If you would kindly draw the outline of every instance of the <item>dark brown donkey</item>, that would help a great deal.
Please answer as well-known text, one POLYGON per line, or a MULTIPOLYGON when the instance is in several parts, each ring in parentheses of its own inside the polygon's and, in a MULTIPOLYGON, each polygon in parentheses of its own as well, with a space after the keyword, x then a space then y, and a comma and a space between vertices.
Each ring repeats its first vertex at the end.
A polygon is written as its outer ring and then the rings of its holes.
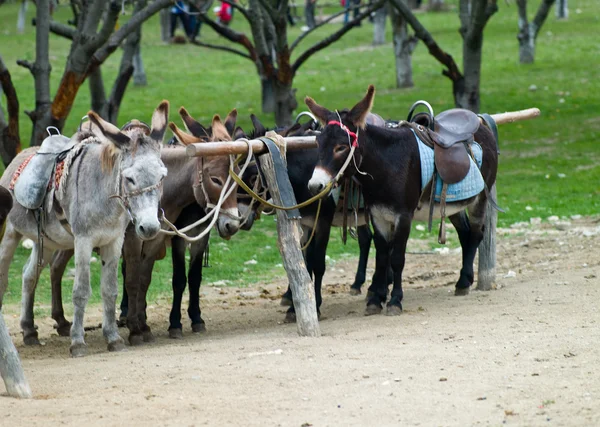
MULTIPOLYGON (((397 129, 387 129, 367 124, 366 119, 372 107, 375 91, 374 86, 369 86, 366 96, 350 110, 331 111, 319 105, 311 98, 307 97, 305 101, 309 109, 326 126, 317 138, 319 149, 319 160, 309 184, 311 191, 318 192, 337 174, 355 146, 352 159, 344 173, 345 177, 355 177, 362 186, 364 199, 374 227, 374 240, 376 248, 376 267, 366 311, 367 315, 380 313, 387 298, 387 265, 391 265, 394 277, 391 297, 387 304, 387 315, 401 314, 403 297, 402 280, 406 247, 413 219, 426 220, 429 213, 429 198, 420 204, 421 194, 421 166, 418 142, 410 127, 401 126, 397 129)), ((456 284, 456 295, 465 295, 474 281, 473 261, 484 232, 483 227, 488 202, 487 191, 483 191, 475 196, 461 201, 446 204, 445 210, 458 233, 463 255, 460 276, 456 284)), ((474 139, 481 145, 483 162, 480 169, 487 188, 491 188, 495 182, 498 162, 496 141, 488 127, 476 125, 474 139)), ((464 142, 462 133, 467 134, 473 122, 468 114, 469 120, 459 122, 445 123, 447 128, 454 128, 456 133, 449 132, 445 134, 431 133, 432 137, 447 145, 464 142)), ((435 203, 433 212, 436 217, 440 217, 439 203, 435 203)))
POLYGON ((1 241, 4 233, 4 229, 6 218, 12 207, 12 196, 10 192, 5 187, 0 186, 0 241, 1 241))

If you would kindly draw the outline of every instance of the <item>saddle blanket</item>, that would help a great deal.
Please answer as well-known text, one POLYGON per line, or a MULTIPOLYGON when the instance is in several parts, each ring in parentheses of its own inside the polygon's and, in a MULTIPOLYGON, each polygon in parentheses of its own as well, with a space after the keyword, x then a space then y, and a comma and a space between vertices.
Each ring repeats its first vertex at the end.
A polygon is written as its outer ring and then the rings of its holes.
POLYGON ((48 189, 51 188, 51 179, 55 170, 58 156, 72 148, 74 144, 71 143, 69 138, 62 135, 54 135, 46 138, 37 153, 27 158, 17 170, 11 180, 11 188, 16 199, 23 207, 33 210, 38 208, 42 205, 48 189))
MULTIPOLYGON (((475 161, 469 156, 471 165, 467 176, 461 181, 457 183, 448 185, 446 199, 448 203, 464 200, 472 197, 478 194, 484 190, 485 184, 480 169, 482 162, 482 147, 474 141, 471 145, 472 151, 475 161)), ((423 190, 430 181, 432 177, 434 169, 434 150, 421 141, 417 134, 413 132, 417 140, 420 154, 421 166, 421 190, 423 190)), ((435 201, 440 201, 443 183, 438 174, 436 181, 435 194, 435 201)))

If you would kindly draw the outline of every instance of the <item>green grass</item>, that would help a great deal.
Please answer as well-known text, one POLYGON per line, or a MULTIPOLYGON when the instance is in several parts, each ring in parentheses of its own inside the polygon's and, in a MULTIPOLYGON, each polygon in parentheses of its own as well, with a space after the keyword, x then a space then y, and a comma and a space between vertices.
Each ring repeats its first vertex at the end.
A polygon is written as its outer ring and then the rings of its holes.
MULTIPOLYGON (((501 225, 527 220, 533 216, 594 215, 600 213, 600 151, 597 147, 600 130, 600 46, 597 36, 600 20, 600 8, 595 0, 581 0, 571 11, 569 21, 557 21, 551 13, 538 38, 535 64, 525 66, 518 63, 517 24, 517 7, 500 2, 500 11, 489 22, 485 34, 481 87, 482 111, 493 113, 538 106, 543 114, 538 120, 502 126, 500 130, 501 155, 498 182, 499 204, 508 211, 498 217, 501 225)), ((144 26, 142 48, 149 83, 147 87, 129 87, 121 108, 120 125, 133 117, 148 121, 153 109, 163 97, 169 99, 174 109, 182 104, 201 121, 208 122, 214 113, 225 114, 234 106, 239 112, 239 125, 250 128, 249 113, 256 113, 270 126, 274 118, 260 114, 260 85, 253 66, 248 60, 227 53, 208 50, 189 45, 167 46, 160 41, 158 21, 155 17, 144 26)), ((394 59, 391 44, 371 49, 372 26, 367 24, 354 30, 338 43, 312 57, 300 70, 295 80, 299 103, 308 94, 329 108, 349 108, 361 97, 369 84, 375 84, 377 90, 374 111, 387 118, 404 118, 410 105, 417 99, 427 99, 438 112, 453 106, 450 80, 441 75, 442 68, 420 44, 414 54, 414 89, 400 90, 395 88, 394 59)), ((211 245, 211 268, 204 271, 204 283, 227 279, 231 285, 267 282, 284 275, 277 249, 276 232, 272 217, 265 217, 250 233, 240 232, 228 243, 213 237, 211 245), (243 264, 254 257, 259 262, 254 265, 243 264)), ((15 65, 17 59, 35 60, 34 29, 29 26, 24 34, 16 34, 17 4, 8 4, 0 8, 0 53, 10 70, 24 111, 34 107, 33 81, 28 71, 15 65)), ((439 44, 461 64, 461 44, 458 15, 454 12, 418 15, 439 44)), ((51 35, 52 91, 56 89, 68 54, 69 42, 51 35)), ((11 267, 8 304, 20 299, 20 273, 29 251, 20 248, 11 267)), ((170 261, 156 263, 150 300, 170 291, 170 261)), ((89 91, 83 86, 65 128, 65 133, 73 132, 90 105, 89 91)), ((354 241, 343 247, 335 229, 328 253, 334 258, 357 255, 357 245, 354 241)), ((119 66, 120 54, 118 50, 102 67, 107 86, 113 81, 119 66)), ((40 309, 44 310, 49 300, 49 275, 45 270, 38 289, 40 309)), ((329 25, 306 38, 292 57, 340 25, 329 25)), ((31 124, 24 112, 20 117, 23 142, 30 140, 31 124)), ((93 264, 93 301, 98 301, 99 265, 93 264)), ((207 28, 203 28, 201 37, 207 42, 224 43, 207 28)), ((68 8, 60 7, 54 19, 64 22, 69 18, 68 8)), ((65 301, 69 301, 72 279, 65 279, 65 301)), ((238 15, 233 24, 235 29, 244 30, 244 24, 238 15)), ((289 30, 291 41, 301 32, 298 25, 289 30)), ((415 232, 412 237, 426 237, 427 233, 415 232)), ((35 8, 30 6, 28 20, 33 16, 35 8)), ((434 237, 430 235, 432 248, 436 246, 434 237)))

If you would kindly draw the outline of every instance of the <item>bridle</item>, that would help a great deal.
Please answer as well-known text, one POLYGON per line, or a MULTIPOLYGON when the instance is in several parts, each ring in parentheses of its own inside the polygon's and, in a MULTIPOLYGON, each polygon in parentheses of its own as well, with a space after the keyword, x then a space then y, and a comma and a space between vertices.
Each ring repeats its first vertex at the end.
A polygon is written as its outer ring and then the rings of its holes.
MULTIPOLYGON (((211 202, 204 183, 204 156, 200 156, 196 158, 196 170, 197 180, 195 185, 194 183, 194 188, 200 187, 206 202, 205 208, 207 214, 218 206, 211 202)), ((223 209, 219 205, 219 210, 218 214, 227 216, 233 220, 241 221, 243 218, 239 216, 233 214, 223 209)))

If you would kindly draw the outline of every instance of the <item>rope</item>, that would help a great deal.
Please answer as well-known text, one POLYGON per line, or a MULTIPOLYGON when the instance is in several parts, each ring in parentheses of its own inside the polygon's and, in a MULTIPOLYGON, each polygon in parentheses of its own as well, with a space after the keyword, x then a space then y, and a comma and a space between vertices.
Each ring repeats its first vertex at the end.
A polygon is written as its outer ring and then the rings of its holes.
MULTIPOLYGON (((189 242, 195 242, 206 236, 210 231, 218 219, 218 214, 225 199, 227 199, 236 188, 235 182, 229 189, 228 187, 231 183, 231 173, 225 182, 218 201, 214 209, 210 211, 207 215, 194 223, 187 226, 180 230, 163 216, 161 220, 173 231, 165 230, 160 229, 160 233, 172 236, 178 236, 189 242), (209 220, 212 217, 210 224, 198 236, 192 237, 185 234, 188 231, 209 220)), ((245 163, 240 171, 241 175, 244 173, 252 158, 252 147, 250 143, 247 139, 240 139, 248 144, 248 153, 245 163)), ((233 158, 230 158, 230 171, 233 170, 234 163, 233 158)))

